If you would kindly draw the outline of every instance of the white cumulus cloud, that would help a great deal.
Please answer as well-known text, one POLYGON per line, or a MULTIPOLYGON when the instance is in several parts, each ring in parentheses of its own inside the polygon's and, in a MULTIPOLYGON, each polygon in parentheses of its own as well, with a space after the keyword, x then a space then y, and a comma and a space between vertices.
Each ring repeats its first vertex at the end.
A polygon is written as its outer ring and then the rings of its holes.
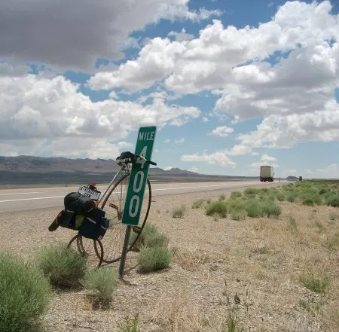
MULTIPOLYGON (((112 141, 125 139, 131 132, 145 125, 156 125, 160 128, 170 125, 179 126, 188 122, 192 119, 199 117, 201 112, 196 107, 182 107, 165 103, 163 99, 154 99, 153 103, 144 106, 136 102, 122 101, 112 99, 96 102, 91 102, 90 98, 79 92, 79 86, 61 76, 47 77, 28 74, 15 77, 12 74, 0 77, 0 154, 6 154, 13 150, 39 154, 45 151, 53 151, 53 153, 86 153, 90 156, 107 157, 114 149, 112 141)), ((123 148, 117 144, 116 149, 123 148)))
POLYGON ((202 9, 194 11, 188 9, 189 0, 142 0, 134 1, 116 0, 112 1, 108 0, 93 1, 89 0, 58 1, 46 0, 26 0, 8 1, 0 1, 0 57, 13 59, 27 63, 45 63, 56 68, 69 69, 92 70, 98 58, 113 60, 123 58, 122 50, 136 42, 129 37, 130 32, 144 29, 148 24, 157 24, 162 18, 171 20, 180 19, 198 21, 206 19, 212 16, 219 16, 221 12, 202 9))
POLYGON ((261 158, 262 161, 266 161, 268 162, 273 161, 277 161, 277 158, 270 156, 267 154, 263 154, 261 158))
POLYGON ((262 123, 250 134, 244 133, 239 136, 240 144, 255 147, 269 146, 274 147, 289 147, 300 141, 331 141, 339 139, 339 107, 334 95, 335 88, 339 87, 339 15, 332 14, 332 6, 330 1, 308 3, 299 1, 287 2, 278 8, 272 19, 255 27, 246 26, 239 29, 233 26, 224 26, 220 20, 214 19, 211 24, 200 30, 199 36, 190 40, 173 40, 158 37, 150 40, 142 49, 136 58, 120 65, 116 70, 97 73, 88 82, 93 89, 108 89, 120 87, 134 91, 146 89, 155 84, 162 84, 177 96, 198 93, 207 89, 219 97, 214 108, 214 115, 221 118, 233 117, 233 124, 252 118, 263 118, 262 123))
POLYGON ((220 126, 216 128, 209 134, 215 136, 224 137, 228 136, 230 133, 234 132, 234 129, 226 126, 220 126))
POLYGON ((230 150, 226 150, 225 153, 229 155, 238 156, 250 154, 252 151, 252 150, 249 146, 245 145, 236 145, 230 150))
POLYGON ((225 153, 221 152, 217 152, 210 154, 208 154, 204 152, 203 154, 198 154, 182 155, 181 158, 182 161, 195 162, 205 162, 209 164, 217 164, 222 166, 226 166, 226 167, 230 166, 234 167, 237 164, 231 160, 225 153))

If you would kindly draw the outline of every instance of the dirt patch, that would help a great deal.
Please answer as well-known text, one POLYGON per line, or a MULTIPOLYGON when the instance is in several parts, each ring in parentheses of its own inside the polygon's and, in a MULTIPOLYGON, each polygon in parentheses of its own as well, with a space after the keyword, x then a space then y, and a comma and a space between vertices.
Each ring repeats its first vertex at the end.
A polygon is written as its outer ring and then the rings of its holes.
MULTIPOLYGON (((201 198, 216 200, 224 193, 229 197, 230 192, 218 191, 184 195, 155 197, 148 222, 156 225, 169 239, 169 246, 173 256, 170 268, 157 273, 141 274, 135 269, 137 253, 133 252, 128 255, 126 279, 129 283, 120 283, 110 307, 94 309, 84 291, 77 291, 55 294, 52 304, 44 320, 47 331, 122 331, 128 317, 136 317, 141 331, 178 331, 301 331, 339 331, 339 258, 334 235, 339 232, 339 220, 330 219, 331 213, 338 213, 338 209, 325 206, 304 206, 299 203, 277 202, 282 208, 282 214, 276 218, 248 218, 237 221, 226 218, 207 217, 203 207, 191 209, 193 202, 201 198), (184 205, 186 209, 182 218, 172 218, 173 210, 184 205), (318 281, 327 280, 325 292, 317 292, 309 288, 316 287, 318 281), (303 282, 305 276, 312 276, 311 286, 303 282)), ((9 250, 28 257, 41 246, 54 241, 67 243, 75 233, 64 229, 51 233, 46 228, 60 209, 46 209, 0 215, 1 228, 3 236, 0 245, 0 250, 9 250)), ((118 262, 111 267, 118 270, 118 262)))

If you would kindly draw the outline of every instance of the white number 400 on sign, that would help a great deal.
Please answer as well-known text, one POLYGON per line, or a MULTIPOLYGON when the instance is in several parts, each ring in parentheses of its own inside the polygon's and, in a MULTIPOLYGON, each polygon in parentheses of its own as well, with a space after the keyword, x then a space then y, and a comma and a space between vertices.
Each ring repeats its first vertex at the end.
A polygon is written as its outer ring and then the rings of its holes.
MULTIPOLYGON (((139 210, 140 201, 140 197, 137 194, 141 191, 144 180, 145 174, 143 170, 139 170, 135 175, 133 183, 133 192, 134 194, 130 201, 129 208, 129 216, 133 218, 136 216, 139 210), (134 203, 135 201, 135 204, 134 211, 132 211, 134 203)), ((141 164, 141 169, 143 169, 145 163, 145 159, 140 158, 137 162, 137 163, 141 164)), ((140 154, 143 158, 145 158, 147 149, 146 145, 142 150, 140 154)))

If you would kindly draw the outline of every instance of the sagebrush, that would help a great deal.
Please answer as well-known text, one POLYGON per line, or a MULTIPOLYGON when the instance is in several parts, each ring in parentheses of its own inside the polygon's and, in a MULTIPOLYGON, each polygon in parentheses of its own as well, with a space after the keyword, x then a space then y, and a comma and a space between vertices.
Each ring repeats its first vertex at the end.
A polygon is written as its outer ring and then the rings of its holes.
POLYGON ((139 254, 138 259, 139 271, 142 272, 148 272, 160 270, 168 267, 171 261, 171 253, 168 249, 162 248, 142 248, 139 254))
POLYGON ((36 331, 41 317, 46 311, 50 302, 52 295, 51 289, 48 280, 41 271, 31 263, 24 262, 22 259, 8 253, 2 252, 0 254, 0 332, 17 332, 36 331))
MULTIPOLYGON (((168 245, 169 240, 166 235, 162 234, 159 230, 156 225, 150 224, 146 224, 143 229, 138 239, 135 243, 132 249, 138 252, 141 248, 146 247, 167 247, 168 245)), ((132 233, 130 239, 130 243, 134 242, 137 235, 136 233, 132 233)))
POLYGON ((42 247, 36 255, 36 261, 38 266, 50 280, 51 284, 57 287, 76 287, 80 285, 80 281, 85 275, 87 267, 87 258, 83 256, 78 252, 72 248, 68 248, 63 244, 56 243, 58 244, 53 244, 42 247))
POLYGON ((172 217, 175 218, 183 218, 185 214, 186 208, 185 206, 181 206, 181 207, 174 209, 172 213, 172 217))
POLYGON ((227 204, 226 202, 218 201, 214 201, 216 202, 211 202, 206 208, 206 215, 211 216, 218 216, 222 218, 228 217, 227 216, 227 204))
POLYGON ((86 272, 85 277, 81 280, 81 284, 95 297, 105 301, 108 301, 112 299, 113 294, 117 287, 119 281, 119 277, 117 272, 111 268, 101 267, 103 268, 97 268, 91 269, 86 272))

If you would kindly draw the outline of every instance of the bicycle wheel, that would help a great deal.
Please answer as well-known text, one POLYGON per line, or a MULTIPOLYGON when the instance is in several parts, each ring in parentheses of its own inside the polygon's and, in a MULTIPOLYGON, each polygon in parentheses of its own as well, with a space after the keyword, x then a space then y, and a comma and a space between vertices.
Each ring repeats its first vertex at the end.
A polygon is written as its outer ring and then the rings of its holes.
MULTIPOLYGON (((123 246, 126 228, 127 225, 122 224, 123 211, 129 182, 129 174, 122 177, 113 187, 102 202, 100 208, 106 212, 106 218, 110 220, 110 225, 104 237, 101 241, 104 248, 104 255, 103 262, 108 263, 113 263, 121 259, 121 255, 123 246)), ((139 224, 140 225, 132 227, 131 237, 129 243, 128 252, 132 249, 139 237, 147 220, 149 214, 151 202, 151 185, 149 179, 147 179, 147 185, 145 190, 139 224)))
POLYGON ((88 259, 88 263, 91 265, 96 265, 100 267, 103 261, 103 256, 104 252, 103 250, 103 246, 100 240, 95 240, 83 238, 79 233, 72 238, 68 244, 68 248, 72 247, 72 244, 75 244, 77 249, 80 254, 88 259), (92 241, 94 242, 94 247, 95 253, 93 250, 93 246, 89 245, 93 242, 92 241))

